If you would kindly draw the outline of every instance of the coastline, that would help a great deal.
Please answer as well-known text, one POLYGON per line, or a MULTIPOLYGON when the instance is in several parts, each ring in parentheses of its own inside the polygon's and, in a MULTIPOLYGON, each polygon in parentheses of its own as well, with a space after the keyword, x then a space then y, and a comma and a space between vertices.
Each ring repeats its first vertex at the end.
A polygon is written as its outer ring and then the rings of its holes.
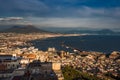
MULTIPOLYGON (((45 42, 44 39, 37 39, 38 42, 40 42, 40 44, 42 44, 44 48, 44 50, 48 50, 46 49, 48 48, 44 46, 48 44, 49 45, 51 46, 47 46, 49 47, 52 46, 50 47, 55 47, 59 50, 61 49, 61 51, 64 47, 64 50, 68 50, 69 47, 70 51, 72 50, 73 53, 73 50, 77 51, 75 50, 81 51, 98 52, 108 55, 112 53, 114 51, 119 51, 119 48, 115 49, 117 48, 112 47, 113 45, 110 45, 111 41, 110 43, 108 40, 109 39, 113 36, 105 36, 107 35, 103 36, 99 35, 101 36, 94 35, 96 36, 92 35, 94 36, 90 35, 63 35, 65 36, 61 35, 57 36, 59 35, 45 38, 45 42), (107 38, 105 40, 105 44, 101 43, 103 42, 98 42, 105 39, 103 38, 107 38), (61 47, 61 44, 63 48, 58 48, 59 46, 61 47), (75 36, 81 36, 79 37, 73 37, 75 36), (96 42, 95 40, 96 40, 100 40, 96 42), (96 46, 97 47, 92 47, 92 46, 96 46), (109 45, 108 47, 107 44, 109 44, 109 45), (89 42, 93 41, 92 42, 92 43, 89 42), (58 45, 58 47, 55 46, 58 45), (64 43, 65 41, 65 45, 64 43), (69 45, 68 43, 69 41, 69 45), (101 48, 100 46, 101 44, 101 48), (97 39, 96 38, 97 36, 97 39), (78 46, 75 46, 76 45, 78 46), (103 45, 105 46, 102 46, 103 45)), ((113 44, 115 45, 113 46, 118 46, 118 44, 113 44)), ((117 42, 116 39, 115 41, 117 42)), ((41 50, 41 45, 40 47, 41 50)))

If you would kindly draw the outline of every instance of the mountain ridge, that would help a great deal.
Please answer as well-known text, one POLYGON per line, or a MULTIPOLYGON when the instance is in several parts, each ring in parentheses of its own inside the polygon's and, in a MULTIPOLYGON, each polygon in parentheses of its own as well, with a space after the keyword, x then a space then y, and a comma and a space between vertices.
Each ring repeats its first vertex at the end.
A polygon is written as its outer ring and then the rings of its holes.
POLYGON ((66 33, 71 33, 84 34, 92 34, 105 35, 120 35, 120 32, 116 32, 110 29, 103 29, 99 30, 74 30, 64 32, 66 33))
POLYGON ((53 33, 48 31, 47 31, 34 27, 36 26, 30 25, 16 25, 14 26, 9 28, 2 31, 0 32, 9 33, 53 33))

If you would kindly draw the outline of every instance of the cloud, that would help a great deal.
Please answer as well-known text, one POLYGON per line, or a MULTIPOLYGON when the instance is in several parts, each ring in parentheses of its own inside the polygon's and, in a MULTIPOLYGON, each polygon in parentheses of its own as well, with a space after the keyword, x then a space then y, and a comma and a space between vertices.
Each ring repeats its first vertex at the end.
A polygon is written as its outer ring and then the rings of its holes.
POLYGON ((39 11, 42 10, 43 12, 43 10, 48 8, 47 5, 46 5, 40 0, 18 0, 20 1, 15 1, 16 4, 18 4, 18 8, 25 10, 35 11, 39 11))
POLYGON ((86 17, 91 16, 100 15, 98 16, 102 15, 105 15, 105 11, 107 11, 105 9, 101 9, 97 8, 98 9, 94 8, 88 7, 86 6, 84 6, 76 10, 76 13, 78 13, 78 15, 84 16, 88 16, 86 17))
POLYGON ((44 4, 41 0, 0 0, 0 12, 1 10, 0 16, 5 16, 3 15, 8 16, 16 16, 14 15, 21 16, 27 16, 39 14, 45 13, 50 10, 49 9, 49 8, 46 4, 45 6, 45 2, 44 4))
POLYGON ((114 18, 115 19, 111 18, 39 18, 33 17, 35 18, 28 18, 28 20, 30 20, 33 24, 38 26, 41 27, 69 27, 67 28, 72 27, 77 28, 77 27, 92 28, 113 28, 111 29, 115 28, 119 28, 120 27, 119 24, 120 26, 119 20, 114 18))
POLYGON ((104 1, 88 0, 0 0, 0 12, 1 10, 0 16, 6 15, 7 16, 33 16, 33 17, 37 16, 42 17, 95 17, 93 16, 98 17, 102 17, 100 16, 107 17, 120 17, 120 6, 115 6, 115 7, 113 6, 112 5, 116 5, 118 4, 114 2, 116 1, 111 1, 111 0, 109 1, 111 5, 112 7, 105 7, 105 3, 107 6, 108 4, 108 2, 104 1), (102 6, 97 7, 98 2, 100 2, 99 6, 100 5, 102 6), (103 2, 104 4, 102 4, 103 2), (96 6, 94 6, 95 4, 96 6), (113 2, 115 3, 112 3, 113 2))
POLYGON ((35 25, 37 25, 41 27, 43 26, 46 27, 76 27, 101 28, 119 28, 120 22, 120 4, 119 6, 120 1, 116 0, 109 0, 109 3, 108 0, 70 0, 0 0, 0 16, 21 16, 25 18, 23 19, 15 18, 17 17, 10 19, 12 18, 5 17, 7 18, 0 18, 0 25, 16 24, 27 24, 31 22, 35 25))
POLYGON ((112 18, 108 18, 110 17, 106 18, 102 17, 96 18, 98 17, 94 18, 96 17, 91 17, 83 18, 85 17, 81 18, 69 18, 63 17, 65 18, 61 18, 51 17, 53 18, 48 17, 44 18, 45 17, 23 17, 25 18, 19 17, 7 17, 5 18, 0 18, 0 26, 3 25, 23 25, 34 24, 32 25, 39 27, 37 28, 52 27, 57 27, 55 28, 60 27, 72 28, 70 27, 75 28, 81 27, 86 29, 88 29, 86 28, 91 29, 89 28, 94 29, 92 28, 97 29, 101 29, 106 28, 116 30, 120 30, 120 22, 119 24, 120 19, 112 18))
POLYGON ((94 8, 86 6, 76 7, 78 8, 72 8, 74 7, 68 8, 59 6, 57 7, 56 8, 56 13, 52 13, 55 15, 59 16, 60 18, 60 16, 65 17, 114 17, 118 18, 119 17, 120 19, 120 7, 110 8, 94 8))
POLYGON ((5 18, 0 18, 0 25, 17 25, 24 24, 25 25, 30 24, 30 22, 26 20, 24 19, 26 18, 20 17, 3 17, 5 18))
POLYGON ((22 20, 25 18, 21 17, 7 17, 5 18, 0 18, 0 21, 11 21, 22 20))

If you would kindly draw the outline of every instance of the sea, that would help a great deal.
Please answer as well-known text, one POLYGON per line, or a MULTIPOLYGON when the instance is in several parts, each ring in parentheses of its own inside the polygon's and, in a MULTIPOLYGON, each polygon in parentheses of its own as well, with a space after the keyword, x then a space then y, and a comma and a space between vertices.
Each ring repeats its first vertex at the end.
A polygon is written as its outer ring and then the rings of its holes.
POLYGON ((61 37, 49 38, 41 40, 32 41, 33 45, 39 49, 39 50, 43 50, 44 51, 48 50, 48 48, 54 48, 59 51, 63 50, 68 52, 72 53, 75 51, 73 50, 86 51, 92 51, 101 52, 107 54, 109 54, 114 51, 120 51, 120 36, 118 35, 86 35, 84 36, 77 36, 61 37))

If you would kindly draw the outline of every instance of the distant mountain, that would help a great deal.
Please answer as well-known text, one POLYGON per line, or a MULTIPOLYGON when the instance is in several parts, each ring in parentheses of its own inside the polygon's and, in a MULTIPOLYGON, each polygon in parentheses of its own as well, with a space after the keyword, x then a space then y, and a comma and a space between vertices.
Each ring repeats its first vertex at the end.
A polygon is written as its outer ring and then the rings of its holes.
POLYGON ((116 32, 109 29, 104 29, 100 30, 74 30, 63 32, 66 33, 71 33, 84 34, 92 34, 105 35, 120 35, 120 32, 116 32))
POLYGON ((19 26, 14 26, 3 31, 1 32, 5 32, 8 33, 6 32, 19 33, 52 33, 44 30, 42 30, 37 28, 32 25, 17 25, 19 26))

